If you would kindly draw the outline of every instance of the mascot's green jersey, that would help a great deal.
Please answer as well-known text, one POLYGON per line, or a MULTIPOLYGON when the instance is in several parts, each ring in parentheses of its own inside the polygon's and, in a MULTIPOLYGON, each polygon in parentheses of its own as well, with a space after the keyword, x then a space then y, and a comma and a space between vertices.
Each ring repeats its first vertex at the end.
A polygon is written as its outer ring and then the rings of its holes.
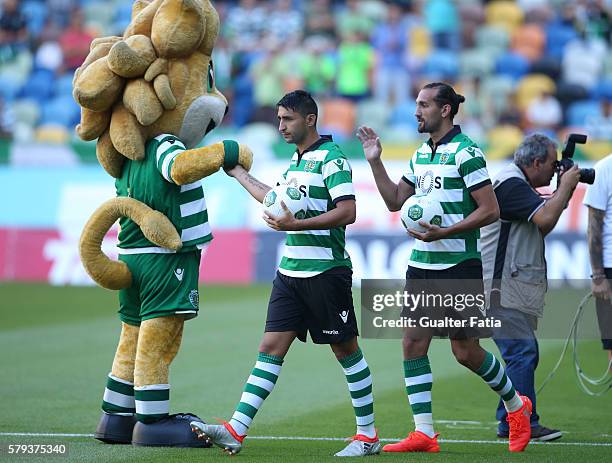
MULTIPOLYGON (((188 252, 201 248, 212 239, 202 182, 198 181, 187 185, 176 185, 172 179, 170 174, 175 157, 187 148, 175 135, 162 134, 146 143, 144 160, 138 161, 126 159, 121 177, 115 183, 117 196, 127 196, 133 198, 166 215, 176 228, 183 243, 179 252, 188 252)), ((137 224, 128 218, 121 218, 120 223, 119 244, 119 254, 168 253, 174 252, 157 246, 146 239, 137 224)))

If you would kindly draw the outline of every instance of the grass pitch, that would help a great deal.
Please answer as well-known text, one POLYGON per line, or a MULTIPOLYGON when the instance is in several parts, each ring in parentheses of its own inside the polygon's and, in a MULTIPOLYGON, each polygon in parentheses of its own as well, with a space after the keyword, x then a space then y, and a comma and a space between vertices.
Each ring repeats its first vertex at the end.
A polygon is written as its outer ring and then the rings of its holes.
MULTIPOLYGON (((12 457, 5 452, 9 443, 65 443, 69 448, 67 457, 45 457, 59 461, 132 462, 216 461, 227 458, 219 449, 155 449, 105 445, 87 436, 94 431, 100 412, 100 402, 120 329, 116 293, 96 288, 60 288, 29 284, 5 284, 0 286, 0 339, 2 379, 0 383, 0 461, 39 460, 44 457, 12 457), (44 436, 21 436, 16 433, 52 434, 44 436), (70 438, 56 434, 79 434, 70 438)), ((496 439, 494 418, 497 396, 478 378, 455 363, 447 340, 433 341, 430 356, 434 376, 433 410, 442 450, 440 454, 382 455, 377 459, 392 461, 590 461, 612 461, 612 394, 592 398, 578 390, 569 356, 538 398, 538 409, 543 425, 560 428, 567 434, 557 443, 530 445, 523 454, 509 454, 506 444, 496 439)), ((263 329, 269 286, 238 287, 202 287, 200 316, 186 324, 182 348, 171 370, 171 413, 192 411, 210 422, 216 416, 227 419, 231 415, 254 362, 263 329)), ((343 374, 328 347, 296 342, 288 355, 276 388, 257 416, 243 452, 236 457, 243 461, 331 461, 333 453, 345 445, 339 439, 354 434, 354 418, 343 374), (277 440, 278 437, 319 438, 321 440, 277 440)), ((382 439, 402 438, 414 427, 404 391, 400 346, 398 340, 363 340, 361 344, 373 374, 377 426, 382 439)), ((594 376, 604 368, 606 358, 597 341, 581 342, 580 358, 586 372, 594 376)), ((556 362, 563 342, 543 340, 538 378, 541 382, 556 362)), ((493 342, 485 341, 485 347, 498 354, 493 342)))

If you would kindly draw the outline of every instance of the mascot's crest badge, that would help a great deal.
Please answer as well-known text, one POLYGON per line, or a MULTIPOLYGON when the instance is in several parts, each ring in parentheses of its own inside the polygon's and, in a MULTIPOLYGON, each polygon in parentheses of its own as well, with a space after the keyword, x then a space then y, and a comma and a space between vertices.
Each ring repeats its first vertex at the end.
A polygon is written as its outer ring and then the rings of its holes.
POLYGON ((195 290, 190 291, 189 296, 189 300, 193 307, 197 309, 199 306, 199 295, 198 290, 197 290, 193 289, 195 290))
POLYGON ((448 152, 444 152, 440 154, 439 163, 442 164, 446 164, 448 161, 450 157, 450 155, 448 152))

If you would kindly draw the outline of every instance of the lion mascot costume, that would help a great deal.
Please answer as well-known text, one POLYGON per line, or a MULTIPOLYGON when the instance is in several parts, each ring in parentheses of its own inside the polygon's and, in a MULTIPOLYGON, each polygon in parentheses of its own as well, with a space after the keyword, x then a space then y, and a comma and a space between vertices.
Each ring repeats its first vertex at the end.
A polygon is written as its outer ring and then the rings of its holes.
POLYGON ((195 149, 206 134, 219 125, 227 109, 227 99, 216 89, 211 54, 219 29, 219 17, 209 0, 136 0, 133 5, 131 22, 122 37, 107 37, 93 40, 88 56, 74 76, 73 95, 83 110, 77 132, 84 141, 97 139, 96 152, 100 164, 115 180, 117 195, 98 208, 86 224, 80 240, 81 259, 87 272, 100 286, 119 291, 121 334, 104 394, 101 418, 94 437, 108 443, 131 443, 135 445, 197 447, 207 446, 191 432, 189 421, 200 418, 190 414, 169 415, 169 368, 180 347, 184 321, 197 315, 200 254, 212 238, 201 179, 223 168, 229 169, 239 164, 249 170, 253 155, 247 147, 230 140, 195 149), (102 241, 109 228, 120 218, 119 261, 110 260, 101 250, 102 241))

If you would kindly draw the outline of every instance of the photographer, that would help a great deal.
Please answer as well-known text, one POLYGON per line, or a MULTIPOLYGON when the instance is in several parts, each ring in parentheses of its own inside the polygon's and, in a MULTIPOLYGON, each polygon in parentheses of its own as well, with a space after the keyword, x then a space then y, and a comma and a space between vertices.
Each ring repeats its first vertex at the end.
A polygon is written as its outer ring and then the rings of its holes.
MULTIPOLYGON (((544 135, 535 134, 527 137, 520 145, 514 155, 514 162, 505 167, 493 177, 493 186, 500 209, 500 219, 481 230, 481 245, 485 287, 490 296, 490 315, 501 321, 501 328, 494 329, 494 339, 506 364, 506 371, 518 391, 530 398, 533 404, 533 411, 531 416, 532 440, 548 441, 560 438, 562 434, 559 430, 550 429, 540 425, 536 405, 534 378, 539 359, 538 343, 534 331, 537 327, 537 320, 543 315, 544 299, 547 288, 546 267, 544 252, 544 237, 551 232, 571 197, 580 177, 580 169, 575 165, 564 172, 557 159, 557 144, 544 135), (542 198, 535 189, 549 185, 556 171, 560 174, 559 187, 549 199, 542 198)), ((507 415, 504 406, 499 404, 496 416, 499 421, 497 436, 508 437, 507 415)))
POLYGON ((592 273, 592 292, 596 300, 596 306, 603 347, 608 352, 609 364, 612 368, 612 238, 612 154, 610 154, 595 165, 596 177, 594 183, 588 187, 583 203, 588 207, 588 242, 592 273))

